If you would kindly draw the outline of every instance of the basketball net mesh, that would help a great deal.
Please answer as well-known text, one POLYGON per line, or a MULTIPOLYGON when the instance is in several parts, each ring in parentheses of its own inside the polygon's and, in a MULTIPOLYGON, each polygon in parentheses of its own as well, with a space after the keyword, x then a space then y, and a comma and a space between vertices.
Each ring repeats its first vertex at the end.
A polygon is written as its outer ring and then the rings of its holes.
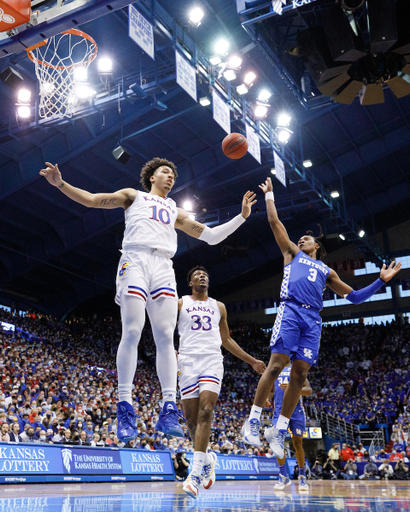
POLYGON ((43 118, 56 117, 71 117, 81 97, 81 88, 88 87, 76 81, 76 73, 79 68, 87 69, 89 65, 96 55, 97 47, 94 41, 90 40, 78 34, 62 33, 46 40, 44 45, 26 50, 31 54, 30 58, 34 62, 36 75, 39 82, 40 90, 39 116, 43 118))

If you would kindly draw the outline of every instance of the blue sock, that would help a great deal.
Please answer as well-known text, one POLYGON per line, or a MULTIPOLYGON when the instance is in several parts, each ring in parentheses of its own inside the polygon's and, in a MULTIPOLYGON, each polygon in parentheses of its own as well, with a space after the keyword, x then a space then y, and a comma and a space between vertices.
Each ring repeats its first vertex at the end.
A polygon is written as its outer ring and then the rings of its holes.
POLYGON ((286 468, 286 467, 285 463, 284 465, 279 465, 279 469, 280 473, 283 477, 287 478, 288 476, 286 468))
POLYGON ((305 477, 305 467, 301 468, 299 468, 299 476, 301 476, 305 477))

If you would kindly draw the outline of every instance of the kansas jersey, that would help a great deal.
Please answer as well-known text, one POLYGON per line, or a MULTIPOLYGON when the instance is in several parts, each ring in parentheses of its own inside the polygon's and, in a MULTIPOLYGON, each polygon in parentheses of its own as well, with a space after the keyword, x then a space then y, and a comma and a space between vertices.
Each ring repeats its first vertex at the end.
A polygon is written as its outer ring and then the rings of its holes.
POLYGON ((140 247, 151 249, 155 249, 165 254, 171 258, 175 253, 177 249, 177 235, 174 227, 178 216, 178 212, 176 204, 172 199, 158 196, 139 191, 131 206, 125 212, 125 230, 123 242, 123 250, 127 251, 140 247))
POLYGON ((329 267, 319 260, 315 260, 308 256, 304 252, 300 251, 289 264, 284 267, 284 275, 281 287, 280 299, 284 301, 288 300, 295 301, 301 304, 307 305, 320 311, 323 307, 323 293, 326 287, 326 281, 330 271, 329 267))
POLYGON ((178 321, 178 329, 180 337, 179 354, 183 356, 188 355, 192 356, 201 355, 216 355, 221 356, 221 346, 222 342, 219 327, 221 315, 216 300, 210 297, 205 301, 198 301, 189 296, 182 296, 183 302, 178 321))

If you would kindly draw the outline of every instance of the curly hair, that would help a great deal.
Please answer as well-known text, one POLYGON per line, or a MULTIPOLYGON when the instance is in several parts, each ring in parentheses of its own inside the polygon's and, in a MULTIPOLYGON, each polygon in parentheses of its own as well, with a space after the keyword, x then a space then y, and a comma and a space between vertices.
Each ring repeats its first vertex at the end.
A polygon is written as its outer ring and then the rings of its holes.
POLYGON ((317 250, 316 255, 316 259, 321 261, 323 257, 327 255, 327 253, 324 247, 321 242, 321 239, 325 237, 324 236, 321 225, 319 224, 318 223, 319 229, 319 235, 317 236, 313 235, 313 231, 309 230, 305 234, 314 238, 315 243, 319 244, 319 248, 317 250))
POLYGON ((190 270, 187 275, 187 278, 188 284, 191 280, 192 274, 197 271, 200 270, 204 271, 208 276, 209 278, 209 274, 208 272, 205 268, 205 267, 197 265, 190 270))
POLYGON ((175 180, 178 176, 177 169, 174 163, 162 158, 155 157, 155 158, 147 162, 142 169, 140 174, 141 178, 140 181, 146 191, 150 192, 152 185, 150 178, 159 167, 164 166, 171 168, 174 174, 175 180))

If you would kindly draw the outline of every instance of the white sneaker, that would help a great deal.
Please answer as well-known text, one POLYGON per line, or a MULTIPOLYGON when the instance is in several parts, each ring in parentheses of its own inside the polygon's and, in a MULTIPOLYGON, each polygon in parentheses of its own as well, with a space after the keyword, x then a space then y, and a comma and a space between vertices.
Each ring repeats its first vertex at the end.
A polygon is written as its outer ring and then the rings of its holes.
POLYGON ((202 471, 202 485, 204 489, 209 490, 214 484, 216 479, 215 474, 215 467, 217 460, 217 455, 213 452, 209 452, 208 455, 212 458, 212 462, 209 464, 204 465, 202 471))
POLYGON ((197 498, 198 493, 201 482, 201 478, 193 475, 189 475, 185 481, 183 485, 183 489, 187 494, 193 498, 197 498))
POLYGON ((264 433, 266 439, 269 443, 271 450, 272 448, 273 455, 282 460, 284 456, 284 441, 286 433, 286 430, 281 431, 274 427, 266 428, 264 433))
POLYGON ((280 474, 279 475, 279 479, 278 483, 275 484, 274 489, 277 490, 282 490, 286 487, 290 486, 291 484, 289 477, 286 477, 280 474))
POLYGON ((247 419, 244 424, 241 430, 241 434, 245 443, 258 447, 261 446, 260 433, 259 435, 260 427, 260 421, 256 419, 250 419, 252 420, 247 419))
POLYGON ((309 492, 309 487, 307 483, 306 478, 305 476, 300 476, 298 477, 299 483, 299 491, 302 492, 309 492))

